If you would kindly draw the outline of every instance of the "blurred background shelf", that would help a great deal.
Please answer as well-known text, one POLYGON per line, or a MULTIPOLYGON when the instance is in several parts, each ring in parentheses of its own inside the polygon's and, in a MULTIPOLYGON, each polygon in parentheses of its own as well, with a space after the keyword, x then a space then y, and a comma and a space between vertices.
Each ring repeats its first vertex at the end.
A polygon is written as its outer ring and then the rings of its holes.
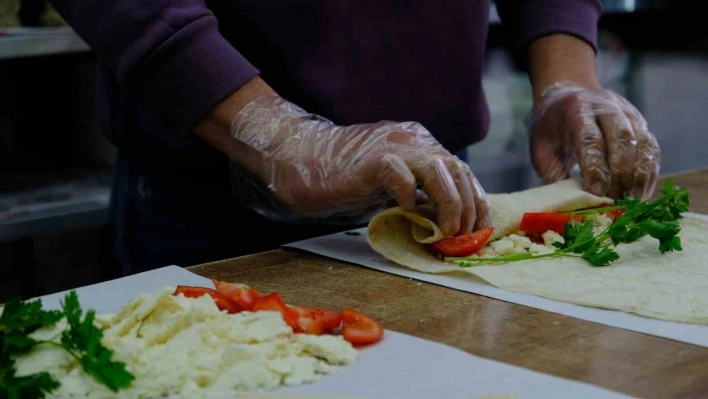
POLYGON ((14 241, 40 234, 47 234, 90 227, 102 226, 108 224, 111 181, 111 170, 78 170, 72 171, 62 170, 61 172, 47 173, 16 173, 3 181, 3 189, 0 193, 0 241, 14 241))
POLYGON ((12 296, 30 297, 106 280, 120 276, 120 269, 112 252, 114 238, 109 227, 109 204, 112 179, 112 161, 115 149, 100 132, 96 115, 97 59, 83 40, 42 0, 4 0, 0 0, 0 276, 0 303, 12 296), (19 5, 23 5, 21 19, 17 12, 19 5))
MULTIPOLYGON (((657 10, 664 8, 669 5, 670 0, 603 0, 603 14, 618 14, 639 12, 657 10)), ((494 1, 492 0, 490 7, 490 24, 499 24, 501 21, 494 1)))
POLYGON ((11 59, 23 57, 29 57, 86 52, 90 51, 89 46, 69 27, 17 27, 15 28, 0 28, 0 60, 5 59, 11 59))
POLYGON ((641 11, 662 9, 669 5, 672 0, 602 0, 604 13, 620 13, 641 11))

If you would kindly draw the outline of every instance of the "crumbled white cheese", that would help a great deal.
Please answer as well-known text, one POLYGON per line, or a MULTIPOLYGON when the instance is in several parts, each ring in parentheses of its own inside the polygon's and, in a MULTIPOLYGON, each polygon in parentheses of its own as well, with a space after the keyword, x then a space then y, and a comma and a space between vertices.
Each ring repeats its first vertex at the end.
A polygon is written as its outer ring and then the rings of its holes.
POLYGON ((599 235, 607 228, 612 224, 613 220, 609 217, 608 217, 606 213, 600 214, 591 214, 585 216, 586 220, 593 221, 593 235, 599 235))
POLYGON ((506 237, 502 237, 502 238, 498 240, 491 243, 491 247, 497 254, 502 255, 506 255, 516 253, 516 249, 513 242, 506 237))
POLYGON ((499 256, 491 247, 489 244, 488 245, 478 252, 475 256, 486 258, 494 257, 499 256))
POLYGON ((593 227, 593 235, 597 235, 601 234, 604 230, 612 224, 612 220, 605 214, 597 214, 594 220, 593 227))
POLYGON ((476 253, 469 256, 472 257, 485 258, 489 258, 499 256, 492 248, 490 243, 489 242, 486 246, 476 253))
POLYGON ((613 220, 605 214, 598 214, 595 223, 601 227, 605 228, 612 224, 613 220))
POLYGON ((542 237, 546 246, 553 246, 551 245, 556 242, 565 243, 564 239, 561 235, 554 231, 550 230, 549 230, 542 234, 542 237))
MULTIPOLYGON (((541 234, 544 244, 538 244, 533 242, 521 231, 516 234, 512 234, 502 237, 490 242, 481 250, 476 254, 470 256, 475 257, 491 258, 506 255, 528 252, 540 254, 553 253, 556 249, 552 244, 556 242, 565 243, 563 236, 551 230, 541 234)), ((593 230, 596 235, 600 233, 610 225, 613 221, 605 214, 594 214, 586 216, 586 218, 593 221, 593 230)))
POLYGON ((294 341, 302 346, 302 352, 307 353, 318 358, 326 360, 329 363, 335 365, 345 365, 350 363, 356 356, 356 351, 350 344, 342 345, 343 338, 339 336, 326 335, 320 336, 301 334, 294 335, 294 341))
MULTIPOLYGON (((356 349, 340 336, 294 334, 284 321, 280 313, 266 311, 231 314, 219 311, 211 298, 206 295, 195 299, 172 295, 173 289, 168 288, 155 295, 145 295, 136 299, 111 318, 104 317, 99 324, 105 325, 102 343, 114 351, 114 360, 125 362, 127 368, 136 378, 130 387, 119 391, 117 395, 85 373, 73 358, 61 349, 50 345, 38 345, 29 353, 16 357, 17 375, 22 376, 46 370, 61 382, 60 388, 51 394, 63 398, 106 398, 137 399, 173 396, 178 397, 203 398, 226 393, 225 397, 235 397, 238 392, 277 388, 282 385, 295 385, 313 382, 345 365, 351 364, 357 357, 356 349)), ((66 325, 62 322, 49 329, 37 330, 32 337, 46 339, 57 339, 66 325)))
POLYGON ((531 247, 529 248, 529 252, 536 253, 540 254, 551 253, 555 251, 555 248, 549 246, 532 243, 531 247))
POLYGON ((507 237, 514 243, 515 247, 523 249, 528 249, 532 245, 532 241, 527 237, 516 234, 512 234, 507 237))
POLYGON ((605 227, 609 226, 612 222, 612 218, 608 217, 606 213, 600 213, 598 214, 592 214, 586 215, 584 216, 586 220, 593 221, 594 225, 605 227))

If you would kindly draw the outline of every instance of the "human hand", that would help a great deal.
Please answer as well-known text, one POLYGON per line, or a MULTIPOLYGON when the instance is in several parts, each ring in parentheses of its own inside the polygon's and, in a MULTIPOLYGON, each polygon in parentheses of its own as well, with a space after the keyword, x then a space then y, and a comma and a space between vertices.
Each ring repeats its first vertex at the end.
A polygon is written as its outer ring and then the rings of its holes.
POLYGON ((416 206, 417 190, 419 185, 437 210, 437 223, 446 235, 462 234, 492 225, 491 215, 485 192, 467 165, 444 149, 424 127, 414 122, 382 122, 343 126, 339 126, 326 119, 309 113, 280 97, 274 95, 259 98, 249 103, 234 117, 231 130, 232 142, 230 153, 238 196, 250 207, 271 219, 292 222, 330 222, 339 218, 363 218, 381 208, 393 198, 403 209, 412 209, 416 206))
POLYGON ((638 110, 625 99, 613 91, 605 89, 597 90, 580 87, 565 83, 558 83, 547 88, 526 121, 530 134, 531 155, 534 167, 544 181, 549 183, 569 177, 570 169, 577 163, 580 167, 584 190, 599 196, 619 197, 626 194, 638 199, 647 199, 654 192, 660 168, 660 149, 654 136, 649 132, 646 121, 638 110))

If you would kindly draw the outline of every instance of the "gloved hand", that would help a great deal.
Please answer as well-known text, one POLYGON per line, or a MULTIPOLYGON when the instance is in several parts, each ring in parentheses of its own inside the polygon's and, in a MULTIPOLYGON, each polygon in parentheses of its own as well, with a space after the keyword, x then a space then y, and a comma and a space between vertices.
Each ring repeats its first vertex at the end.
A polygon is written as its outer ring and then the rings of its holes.
POLYGON ((295 223, 361 223, 393 199, 403 208, 412 209, 416 204, 418 184, 437 209, 437 222, 445 234, 467 233, 473 229, 491 226, 491 215, 484 191, 466 164, 443 148, 423 126, 414 122, 382 122, 338 127, 327 119, 311 114, 278 96, 268 96, 254 100, 244 107, 233 119, 231 155, 235 194, 248 207, 273 220, 295 223))
POLYGON ((526 121, 530 133, 531 154, 534 167, 545 182, 549 183, 568 177, 571 168, 577 163, 580 167, 584 190, 600 196, 619 197, 625 193, 638 199, 647 199, 654 191, 660 168, 660 149, 655 138, 648 130, 647 123, 638 110, 625 99, 611 90, 593 90, 566 83, 560 83, 547 88, 526 121))

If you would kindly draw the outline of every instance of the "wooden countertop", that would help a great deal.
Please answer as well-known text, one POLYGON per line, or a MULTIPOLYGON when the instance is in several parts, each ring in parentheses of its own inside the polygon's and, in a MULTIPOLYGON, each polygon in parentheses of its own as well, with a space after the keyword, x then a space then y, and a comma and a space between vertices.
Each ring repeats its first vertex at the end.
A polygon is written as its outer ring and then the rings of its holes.
MULTIPOLYGON (((268 252, 190 267, 191 271, 206 277, 246 283, 263 292, 278 291, 286 302, 306 306, 319 306, 338 310, 345 306, 351 306, 376 318, 388 329, 443 343, 479 356, 558 376, 585 382, 636 396, 651 398, 687 397, 708 397, 708 349, 594 323, 385 273, 295 250, 276 250, 268 252)), ((708 213, 708 169, 673 174, 676 183, 690 192, 690 212, 708 213)))

